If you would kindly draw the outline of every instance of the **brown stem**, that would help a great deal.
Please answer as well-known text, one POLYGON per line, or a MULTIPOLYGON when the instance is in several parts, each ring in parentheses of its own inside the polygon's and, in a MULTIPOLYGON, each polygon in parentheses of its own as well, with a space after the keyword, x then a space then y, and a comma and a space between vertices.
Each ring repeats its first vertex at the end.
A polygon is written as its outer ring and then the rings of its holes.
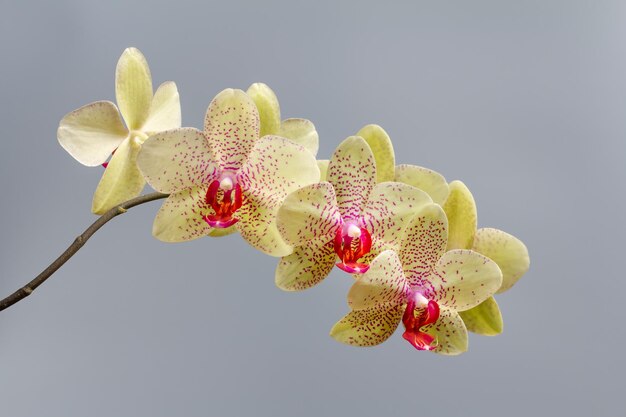
POLYGON ((93 223, 80 235, 73 242, 62 254, 43 271, 30 282, 13 293, 0 301, 0 311, 4 310, 30 295, 33 291, 43 283, 74 255, 85 244, 89 238, 105 224, 114 218, 124 213, 131 208, 149 202, 167 197, 169 195, 155 192, 131 199, 114 207, 101 216, 93 223))

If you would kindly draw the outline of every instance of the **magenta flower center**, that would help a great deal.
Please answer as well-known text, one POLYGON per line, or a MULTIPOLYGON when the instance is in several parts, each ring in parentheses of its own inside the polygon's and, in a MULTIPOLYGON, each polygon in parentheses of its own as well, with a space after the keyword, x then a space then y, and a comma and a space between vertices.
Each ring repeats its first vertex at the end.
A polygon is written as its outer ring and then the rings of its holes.
POLYGON ((433 300, 428 300, 420 292, 414 292, 407 304, 402 320, 406 330, 403 334, 403 338, 413 345, 417 350, 434 350, 437 346, 437 341, 435 337, 423 331, 422 328, 434 323, 439 319, 440 313, 439 305, 433 300))
POLYGON ((356 221, 350 220, 344 222, 341 227, 337 230, 334 242, 334 249, 341 262, 336 264, 339 268, 349 273, 364 273, 369 269, 369 265, 363 263, 359 263, 358 260, 370 251, 372 242, 370 233, 364 228, 359 226, 356 221))
POLYGON ((239 219, 234 216, 235 212, 242 206, 242 191, 241 187, 238 183, 235 176, 230 173, 223 173, 220 178, 211 182, 207 191, 205 199, 206 203, 213 209, 214 214, 203 215, 203 219, 212 227, 217 228, 226 228, 236 223, 239 219))

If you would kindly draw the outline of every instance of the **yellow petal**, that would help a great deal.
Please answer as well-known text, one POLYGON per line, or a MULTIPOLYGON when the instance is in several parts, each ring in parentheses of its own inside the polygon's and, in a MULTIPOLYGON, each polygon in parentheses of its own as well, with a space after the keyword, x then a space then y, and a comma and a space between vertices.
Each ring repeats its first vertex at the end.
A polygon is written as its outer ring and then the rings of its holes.
POLYGON ((203 185, 207 186, 217 175, 217 163, 212 157, 208 142, 203 133, 193 128, 181 128, 157 133, 147 139, 144 143, 137 159, 137 163, 147 182, 156 190, 163 193, 171 193, 180 191, 186 188, 203 185))
POLYGON ((329 160, 317 160, 318 167, 320 171, 320 181, 327 181, 327 175, 329 163, 329 160))
POLYGON ((348 305, 354 310, 364 310, 376 307, 385 306, 390 307, 404 304, 408 291, 410 291, 410 287, 408 282, 404 275, 400 260, 395 252, 391 250, 387 250, 378 255, 372 262, 367 272, 357 279, 350 289, 348 295, 348 305))
POLYGON ((288 194, 302 187, 315 183, 319 180, 319 170, 314 156, 301 146, 287 139, 274 136, 266 136, 258 140, 245 162, 237 174, 237 179, 240 183, 244 196, 243 204, 236 214, 240 219, 236 226, 245 240, 257 249, 272 256, 286 256, 292 252, 292 248, 281 237, 276 224, 276 219, 279 208, 288 194))
POLYGON ((503 277, 502 287, 497 292, 501 293, 509 289, 528 271, 530 263, 528 251, 523 242, 511 235, 500 230, 491 228, 482 228, 477 231, 472 249, 486 256, 496 262, 502 271, 503 277))
POLYGON ((334 266, 336 258, 332 241, 324 242, 318 239, 307 243, 306 245, 295 247, 291 254, 282 258, 281 259, 275 273, 275 284, 281 289, 285 291, 300 291, 310 288, 319 283, 326 278, 334 266))
POLYGON ((497 264, 488 258, 476 252, 469 250, 453 250, 445 253, 437 263, 432 274, 424 274, 422 287, 426 289, 426 297, 436 301, 442 306, 453 308, 458 311, 464 311, 474 307, 493 295, 500 287, 502 280, 502 274, 497 264))
POLYGON ((250 97, 241 90, 227 89, 221 92, 213 99, 208 108, 205 116, 204 131, 214 156, 223 170, 235 170, 239 169, 259 138, 259 115, 256 106, 250 97))
POLYGON ((247 93, 254 102, 258 110, 260 121, 260 137, 267 135, 275 135, 284 136, 278 133, 281 126, 281 120, 279 103, 277 97, 270 87, 263 83, 254 83, 248 88, 247 93))
POLYGON ((417 212, 405 231, 401 243, 399 254, 400 259, 407 277, 413 285, 422 285, 421 276, 428 274, 437 263, 445 251, 447 240, 447 220, 445 214, 439 205, 431 203, 426 205, 417 212))
POLYGON ((477 226, 477 213, 475 203, 472 195, 467 187, 460 181, 454 181, 449 184, 450 191, 446 201, 443 207, 448 219, 449 228, 447 249, 468 249, 472 248, 477 226))
POLYGON ((277 226, 282 236, 287 243, 294 246, 307 245, 311 241, 320 239, 325 242, 332 241, 335 236, 336 231, 341 225, 341 216, 338 209, 334 191, 332 185, 327 182, 310 184, 291 193, 286 197, 277 214, 277 226))
POLYGON ((452 309, 440 306, 440 316, 436 323, 422 328, 423 331, 437 337, 437 347, 433 352, 444 355, 457 355, 467 351, 468 345, 468 336, 465 324, 457 312, 452 309))
POLYGON ((134 138, 128 138, 122 142, 111 159, 101 179, 93 197, 92 208, 92 212, 96 214, 102 214, 117 205, 139 195, 144 187, 145 182, 141 173, 137 167, 136 161, 140 146, 134 138))
POLYGON ((365 310, 352 311, 335 324, 331 330, 330 336, 336 340, 342 343, 355 346, 372 346, 380 344, 389 338, 397 328, 401 320, 403 314, 404 306, 398 306, 373 308, 365 310))
POLYGON ((397 248, 404 235, 406 228, 419 210, 432 203, 430 197, 423 191, 409 185, 395 182, 383 182, 375 185, 366 203, 362 213, 364 221, 377 244, 384 242, 386 248, 397 248))
POLYGON ((401 182, 415 187, 427 192, 435 203, 442 205, 448 196, 449 188, 445 178, 440 174, 429 169, 413 165, 398 165, 395 169, 395 181, 401 182))
POLYGON ((148 117, 142 129, 147 134, 149 135, 154 133, 181 127, 181 111, 179 94, 175 82, 168 81, 160 85, 153 98, 151 104, 148 117))
POLYGON ((376 162, 377 178, 377 182, 393 181, 395 176, 395 156, 392 143, 388 135, 382 127, 374 124, 370 124, 362 128, 356 135, 365 139, 372 151, 376 162))
POLYGON ((134 130, 140 130, 148 117, 153 94, 151 74, 146 60, 142 53, 136 48, 127 48, 121 56, 118 62, 116 70, 116 99, 121 112, 129 129, 134 130))
POLYGON ((501 313, 498 305, 493 297, 489 297, 489 298, 477 306, 465 311, 460 312, 460 315, 464 322, 468 331, 482 335, 490 336, 494 336, 502 333, 503 327, 503 322, 501 313))
POLYGON ((113 103, 106 101, 99 101, 84 106, 68 114, 61 120, 57 133, 57 137, 61 146, 73 157, 85 166, 96 166, 105 162, 128 135, 128 131, 124 126, 117 108, 113 103))
POLYGON ((328 181, 333 185, 341 214, 345 218, 358 218, 376 182, 376 167, 371 149, 363 138, 356 136, 352 136, 343 141, 334 152, 329 163, 327 177, 328 181))
POLYGON ((206 187, 193 187, 171 194, 162 205, 155 218, 152 231, 154 237, 165 242, 179 242, 191 240, 206 236, 214 230, 203 220, 203 216, 210 212, 210 207, 205 203, 206 187))
POLYGON ((312 122, 306 119, 294 118, 283 120, 277 134, 279 136, 287 138, 303 146, 316 157, 319 147, 319 137, 314 125, 312 122))

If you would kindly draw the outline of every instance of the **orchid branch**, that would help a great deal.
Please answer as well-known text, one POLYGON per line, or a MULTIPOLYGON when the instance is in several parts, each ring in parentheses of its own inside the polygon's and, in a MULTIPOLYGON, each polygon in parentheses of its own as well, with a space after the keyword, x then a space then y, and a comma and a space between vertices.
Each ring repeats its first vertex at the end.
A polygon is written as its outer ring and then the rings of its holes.
POLYGON ((80 235, 73 242, 61 255, 44 270, 30 282, 13 293, 0 301, 0 312, 32 294, 34 290, 42 284, 51 276, 75 254, 81 249, 90 237, 108 222, 119 215, 126 213, 128 209, 152 201, 162 199, 168 197, 168 194, 155 192, 131 199, 112 208, 106 212, 93 223, 80 235))

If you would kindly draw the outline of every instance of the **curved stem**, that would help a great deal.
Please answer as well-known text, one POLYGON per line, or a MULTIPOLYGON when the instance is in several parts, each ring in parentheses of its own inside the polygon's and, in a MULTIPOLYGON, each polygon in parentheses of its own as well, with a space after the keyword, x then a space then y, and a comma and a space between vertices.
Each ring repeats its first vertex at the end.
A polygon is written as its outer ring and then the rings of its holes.
POLYGON ((105 224, 114 218, 124 213, 131 208, 149 202, 167 197, 169 195, 156 192, 140 196, 122 203, 114 207, 105 213, 93 223, 80 235, 73 242, 62 254, 43 271, 30 282, 13 293, 0 301, 0 311, 4 310, 30 295, 33 291, 43 283, 74 255, 85 244, 89 238, 105 224))

